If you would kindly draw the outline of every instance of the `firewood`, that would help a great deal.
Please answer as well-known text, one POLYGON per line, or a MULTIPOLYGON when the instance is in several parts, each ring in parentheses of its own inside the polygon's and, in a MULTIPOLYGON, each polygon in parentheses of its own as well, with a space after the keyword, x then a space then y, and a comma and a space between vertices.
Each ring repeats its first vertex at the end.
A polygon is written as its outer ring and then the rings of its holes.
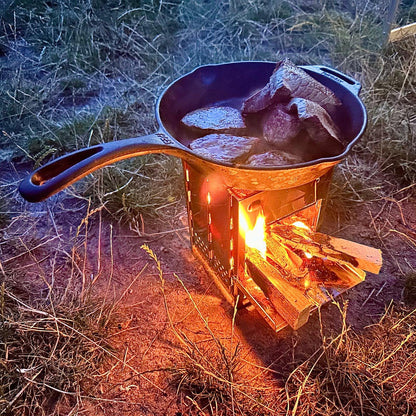
POLYGON ((275 331, 277 332, 288 325, 281 315, 278 313, 273 305, 261 289, 247 274, 243 273, 236 282, 237 286, 249 300, 252 305, 275 331))
POLYGON ((326 253, 328 257, 332 257, 334 260, 340 257, 340 263, 345 260, 353 265, 353 266, 378 275, 382 265, 382 255, 381 250, 354 242, 320 233, 315 233, 313 239, 316 242, 322 246, 324 253, 326 253))
POLYGON ((298 329, 307 322, 312 304, 310 300, 305 297, 304 291, 294 286, 283 277, 276 268, 263 259, 257 250, 248 250, 246 254, 246 262, 249 275, 263 291, 269 299, 277 311, 287 322, 293 329, 298 329))
POLYGON ((351 265, 338 263, 338 264, 331 262, 333 264, 327 265, 328 269, 336 274, 338 278, 335 282, 325 282, 325 287, 335 287, 339 289, 346 288, 350 288, 361 282, 365 280, 366 273, 362 270, 351 265))
POLYGON ((317 257, 324 258, 343 264, 349 264, 360 269, 377 274, 380 270, 382 263, 381 250, 353 242, 320 233, 315 233, 302 229, 298 229, 294 226, 275 224, 272 229, 271 238, 281 244, 288 245, 296 249, 299 249, 312 255, 317 257))
POLYGON ((285 271, 289 272, 297 278, 301 278, 305 277, 306 272, 302 269, 303 261, 301 257, 300 257, 289 248, 283 244, 279 243, 275 239, 271 238, 267 238, 266 241, 267 249, 269 253, 272 260, 282 267, 285 271))

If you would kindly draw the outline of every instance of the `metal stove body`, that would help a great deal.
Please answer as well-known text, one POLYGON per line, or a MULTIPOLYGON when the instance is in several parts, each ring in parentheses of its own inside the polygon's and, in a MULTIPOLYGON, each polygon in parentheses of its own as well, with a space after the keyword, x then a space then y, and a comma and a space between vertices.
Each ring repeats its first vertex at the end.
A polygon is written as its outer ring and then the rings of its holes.
POLYGON ((301 218, 314 232, 317 228, 322 208, 326 200, 332 176, 333 169, 313 181, 294 188, 268 191, 249 191, 226 188, 219 178, 201 173, 194 167, 185 162, 183 164, 190 235, 192 250, 222 291, 228 301, 241 307, 252 304, 277 332, 288 324, 275 311, 267 299, 258 292, 256 286, 246 279, 245 268, 245 241, 238 229, 242 211, 252 227, 260 209, 267 220, 265 224, 269 225, 286 217, 294 215, 301 218))

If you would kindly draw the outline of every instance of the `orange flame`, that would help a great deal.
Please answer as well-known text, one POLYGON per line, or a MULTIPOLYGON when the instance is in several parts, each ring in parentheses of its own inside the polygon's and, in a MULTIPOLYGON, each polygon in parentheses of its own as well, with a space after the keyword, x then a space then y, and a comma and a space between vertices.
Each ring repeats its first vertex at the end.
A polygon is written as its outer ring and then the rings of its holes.
MULTIPOLYGON (((309 277, 306 277, 304 281, 304 286, 306 291, 307 290, 309 289, 311 285, 311 281, 310 281, 309 277)), ((313 255, 305 251, 304 250, 304 254, 307 259, 311 259, 313 256, 313 255)))
POLYGON ((240 232, 243 237, 245 241, 246 246, 254 249, 258 250, 263 258, 266 258, 266 252, 267 248, 266 243, 266 223, 264 214, 259 214, 256 219, 254 227, 249 226, 249 220, 245 214, 241 209, 240 211, 239 218, 240 228, 240 232))

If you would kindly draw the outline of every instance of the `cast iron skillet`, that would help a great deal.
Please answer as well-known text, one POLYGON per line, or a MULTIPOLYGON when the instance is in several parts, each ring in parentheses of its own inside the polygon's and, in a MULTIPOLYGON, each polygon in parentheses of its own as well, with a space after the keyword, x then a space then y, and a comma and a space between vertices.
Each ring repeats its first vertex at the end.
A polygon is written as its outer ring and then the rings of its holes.
POLYGON ((102 167, 123 159, 150 153, 166 153, 183 159, 194 168, 207 175, 217 175, 227 186, 249 190, 271 190, 284 189, 301 185, 320 177, 330 170, 345 157, 365 130, 367 119, 365 107, 358 97, 361 86, 357 81, 334 69, 322 66, 302 66, 304 70, 335 93, 342 103, 332 116, 340 130, 346 145, 342 153, 332 157, 327 157, 289 166, 248 168, 235 166, 201 157, 188 148, 191 137, 183 130, 180 121, 184 115, 196 109, 214 104, 225 103, 238 104, 257 90, 266 85, 275 67, 275 63, 251 61, 202 66, 173 82, 163 93, 158 100, 156 107, 156 116, 160 129, 154 134, 96 145, 68 154, 48 163, 36 170, 21 182, 19 189, 22 196, 30 202, 40 202, 90 173, 102 167))

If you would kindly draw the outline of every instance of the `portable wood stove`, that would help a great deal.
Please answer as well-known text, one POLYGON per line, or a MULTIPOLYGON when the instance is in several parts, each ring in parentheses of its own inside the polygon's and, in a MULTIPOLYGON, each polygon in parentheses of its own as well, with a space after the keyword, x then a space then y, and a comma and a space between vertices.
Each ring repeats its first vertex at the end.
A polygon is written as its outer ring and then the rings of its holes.
POLYGON ((381 251, 328 236, 323 244, 323 235, 316 232, 322 208, 327 197, 333 169, 308 183, 288 189, 261 191, 248 191, 226 187, 219 177, 199 172, 195 167, 183 162, 190 236, 192 249, 229 302, 241 308, 252 305, 276 332, 289 325, 295 330, 307 322, 311 310, 331 300, 336 296, 366 279, 364 269, 377 273, 381 266, 381 251), (248 248, 241 228, 244 221, 252 229, 260 213, 266 218, 268 254, 265 259, 254 250, 248 248), (306 236, 287 227, 291 220, 300 222, 309 230, 306 236), (317 278, 318 273, 325 275, 322 279, 317 278))

